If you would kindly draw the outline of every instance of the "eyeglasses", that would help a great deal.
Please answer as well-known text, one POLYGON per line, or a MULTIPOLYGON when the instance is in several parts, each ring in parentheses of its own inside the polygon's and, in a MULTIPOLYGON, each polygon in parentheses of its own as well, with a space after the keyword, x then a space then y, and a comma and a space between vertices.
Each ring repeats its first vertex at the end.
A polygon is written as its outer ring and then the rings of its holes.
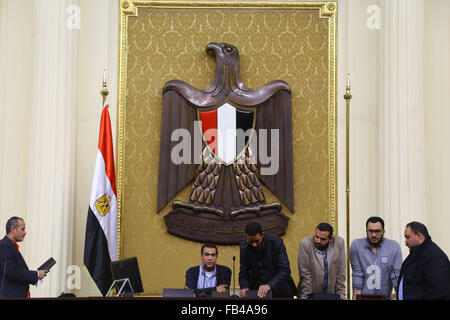
POLYGON ((379 234, 383 231, 381 230, 373 230, 370 229, 366 230, 367 233, 372 234, 379 234))

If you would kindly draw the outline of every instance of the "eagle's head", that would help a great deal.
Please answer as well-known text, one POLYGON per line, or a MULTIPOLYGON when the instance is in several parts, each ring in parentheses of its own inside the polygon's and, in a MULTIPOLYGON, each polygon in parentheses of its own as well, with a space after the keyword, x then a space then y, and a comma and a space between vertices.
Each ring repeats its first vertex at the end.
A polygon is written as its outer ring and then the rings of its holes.
POLYGON ((225 58, 230 57, 233 59, 237 59, 238 62, 239 60, 239 54, 238 50, 235 46, 225 43, 218 44, 218 43, 211 42, 206 46, 206 50, 207 54, 215 54, 217 59, 227 59, 225 58))
POLYGON ((216 59, 216 69, 215 78, 211 86, 205 91, 214 93, 212 95, 218 94, 222 91, 228 95, 231 91, 240 90, 244 90, 246 89, 241 80, 239 60, 239 52, 237 48, 230 44, 209 42, 206 47, 206 51, 208 55, 215 55, 216 59))

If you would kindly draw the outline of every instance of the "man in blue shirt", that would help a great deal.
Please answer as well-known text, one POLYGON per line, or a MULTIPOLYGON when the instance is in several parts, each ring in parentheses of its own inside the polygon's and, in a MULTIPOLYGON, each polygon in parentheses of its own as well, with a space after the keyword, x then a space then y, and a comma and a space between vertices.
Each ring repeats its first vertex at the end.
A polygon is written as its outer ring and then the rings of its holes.
POLYGON ((212 291, 222 292, 226 292, 229 287, 231 279, 231 270, 225 266, 217 265, 218 249, 216 245, 212 244, 204 244, 201 249, 201 258, 202 264, 199 266, 193 267, 187 270, 185 286, 186 289, 195 289, 197 293, 206 296, 210 296, 212 291))
POLYGON ((397 286, 402 259, 401 249, 397 242, 383 237, 385 233, 383 218, 378 217, 370 217, 366 223, 366 237, 354 240, 350 246, 349 253, 352 270, 353 299, 360 294, 370 294, 383 295, 390 300, 392 293, 392 288, 397 286))

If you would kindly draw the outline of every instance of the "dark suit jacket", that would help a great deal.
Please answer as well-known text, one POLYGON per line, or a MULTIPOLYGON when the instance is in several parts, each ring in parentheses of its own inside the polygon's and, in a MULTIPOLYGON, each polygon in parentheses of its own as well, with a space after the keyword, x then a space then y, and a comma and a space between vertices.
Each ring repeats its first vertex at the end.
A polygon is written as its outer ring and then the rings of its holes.
MULTIPOLYGON (((298 293, 291 275, 290 264, 284 244, 282 239, 276 236, 266 233, 264 237, 264 245, 263 249, 264 261, 264 268, 270 279, 265 283, 271 286, 272 293, 273 298, 291 298, 298 293)), ((248 288, 251 290, 258 290, 260 283, 258 277, 259 273, 258 269, 255 249, 250 246, 247 241, 243 241, 240 245, 240 264, 239 283, 241 289, 248 288)))
POLYGON ((450 264, 447 256, 435 243, 430 240, 426 240, 414 250, 413 249, 403 263, 400 272, 400 280, 403 276, 403 299, 408 300, 441 299, 450 299, 450 264))
POLYGON ((35 271, 30 271, 27 266, 22 256, 14 244, 6 235, 0 242, 0 296, 12 298, 27 298, 28 288, 30 284, 36 284, 38 280, 38 273, 35 271))
MULTIPOLYGON (((231 271, 228 267, 220 265, 216 265, 216 286, 223 285, 230 285, 231 279, 231 271)), ((186 279, 185 286, 191 289, 197 289, 197 284, 199 276, 200 270, 200 266, 191 267, 191 268, 187 270, 186 275, 186 279)), ((215 291, 216 287, 210 289, 210 291, 215 291)))

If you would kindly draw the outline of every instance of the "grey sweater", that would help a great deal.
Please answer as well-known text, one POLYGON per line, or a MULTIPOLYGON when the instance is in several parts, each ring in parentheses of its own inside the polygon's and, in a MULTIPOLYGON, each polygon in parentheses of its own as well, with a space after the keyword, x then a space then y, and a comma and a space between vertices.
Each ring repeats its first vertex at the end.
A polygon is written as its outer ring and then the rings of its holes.
POLYGON ((352 283, 353 289, 362 290, 362 294, 380 294, 384 295, 390 299, 392 294, 392 288, 397 286, 398 278, 402 262, 402 256, 399 244, 395 241, 384 238, 377 250, 376 255, 372 252, 370 244, 367 238, 361 238, 353 241, 349 250, 349 255, 352 268, 352 283))

